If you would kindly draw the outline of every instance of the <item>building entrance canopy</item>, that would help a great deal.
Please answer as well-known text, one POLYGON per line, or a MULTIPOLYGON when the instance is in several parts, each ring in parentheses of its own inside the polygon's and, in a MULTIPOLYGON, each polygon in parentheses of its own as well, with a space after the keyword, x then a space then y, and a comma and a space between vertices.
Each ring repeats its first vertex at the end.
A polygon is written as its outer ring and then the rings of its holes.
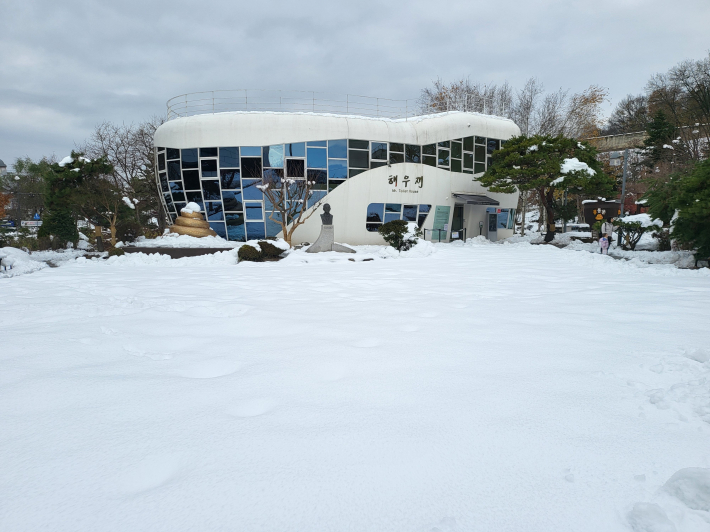
POLYGON ((477 205, 500 205, 499 201, 493 199, 489 197, 484 195, 464 194, 460 194, 454 193, 453 195, 457 200, 461 200, 466 202, 466 204, 477 205))

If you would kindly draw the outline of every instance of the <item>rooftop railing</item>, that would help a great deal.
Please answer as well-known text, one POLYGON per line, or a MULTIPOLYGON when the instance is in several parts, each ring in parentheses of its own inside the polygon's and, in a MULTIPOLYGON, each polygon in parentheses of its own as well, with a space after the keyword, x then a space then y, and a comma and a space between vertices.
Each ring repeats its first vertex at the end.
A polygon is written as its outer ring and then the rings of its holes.
POLYGON ((400 100, 352 95, 332 95, 324 93, 305 91, 257 90, 222 90, 191 93, 174 97, 167 101, 167 119, 204 114, 240 111, 258 111, 315 113, 364 116, 377 118, 404 119, 423 114, 417 99, 400 100))

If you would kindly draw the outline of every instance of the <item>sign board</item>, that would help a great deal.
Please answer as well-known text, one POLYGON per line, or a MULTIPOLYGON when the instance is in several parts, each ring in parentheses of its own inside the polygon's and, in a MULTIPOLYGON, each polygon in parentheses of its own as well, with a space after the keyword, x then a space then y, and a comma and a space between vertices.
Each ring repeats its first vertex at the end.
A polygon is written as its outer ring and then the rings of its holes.
POLYGON ((24 227, 38 227, 42 225, 42 221, 40 220, 36 220, 24 221, 25 220, 21 221, 21 226, 24 227))
POLYGON ((33 220, 40 220, 40 217, 39 213, 35 213, 33 217, 33 220))
POLYGON ((459 238, 459 233, 458 231, 456 232, 452 232, 451 237, 455 239, 458 238, 459 238))
POLYGON ((446 238, 446 234, 448 231, 448 226, 451 206, 436 206, 435 211, 433 225, 433 234, 438 238, 440 233, 442 240, 446 238))

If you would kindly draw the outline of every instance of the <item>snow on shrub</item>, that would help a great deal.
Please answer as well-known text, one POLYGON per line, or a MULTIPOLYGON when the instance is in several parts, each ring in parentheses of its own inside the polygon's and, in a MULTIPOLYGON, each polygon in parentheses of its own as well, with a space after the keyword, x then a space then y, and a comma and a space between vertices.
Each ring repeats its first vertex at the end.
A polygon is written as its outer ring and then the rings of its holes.
POLYGON ((412 248, 418 241, 421 234, 415 223, 401 220, 393 220, 382 225, 378 230, 378 232, 388 244, 399 251, 406 251, 412 248))

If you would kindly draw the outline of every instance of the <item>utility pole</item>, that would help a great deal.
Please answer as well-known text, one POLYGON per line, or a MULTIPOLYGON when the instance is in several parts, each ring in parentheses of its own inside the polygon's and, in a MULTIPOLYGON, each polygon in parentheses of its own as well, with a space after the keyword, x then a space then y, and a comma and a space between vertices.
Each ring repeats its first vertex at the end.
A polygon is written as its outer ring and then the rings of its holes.
MULTIPOLYGON (((622 188, 620 204, 620 218, 624 218, 624 208, 625 192, 627 176, 628 165, 629 149, 627 148, 624 152, 624 162, 622 180, 622 188)), ((622 229, 619 227, 618 234, 617 246, 622 246, 622 229)))

